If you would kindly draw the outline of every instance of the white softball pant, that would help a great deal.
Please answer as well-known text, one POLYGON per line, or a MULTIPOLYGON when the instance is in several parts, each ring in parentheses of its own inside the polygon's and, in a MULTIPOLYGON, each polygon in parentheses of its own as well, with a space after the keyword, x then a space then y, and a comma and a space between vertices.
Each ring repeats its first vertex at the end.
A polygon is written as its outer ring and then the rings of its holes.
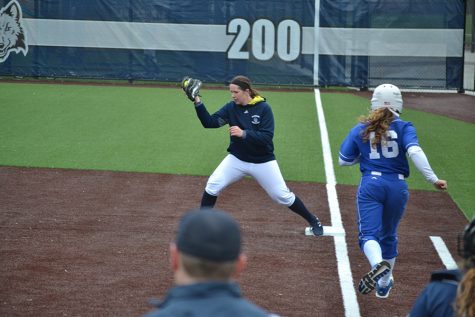
POLYGON ((209 178, 205 189, 207 193, 214 196, 218 196, 226 187, 248 175, 253 177, 274 201, 281 205, 290 206, 295 202, 295 194, 289 190, 284 180, 276 160, 263 163, 251 163, 240 160, 233 155, 228 154, 215 170, 209 178))

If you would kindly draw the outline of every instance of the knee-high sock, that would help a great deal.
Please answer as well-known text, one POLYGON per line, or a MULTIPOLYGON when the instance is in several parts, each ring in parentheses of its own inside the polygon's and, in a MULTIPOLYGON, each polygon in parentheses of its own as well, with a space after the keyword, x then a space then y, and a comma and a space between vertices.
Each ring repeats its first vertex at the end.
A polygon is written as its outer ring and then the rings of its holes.
POLYGON ((293 204, 292 205, 288 207, 290 209, 301 216, 302 217, 310 224, 311 224, 315 221, 316 217, 316 216, 310 213, 304 204, 299 198, 298 196, 295 196, 295 200, 293 204))
POLYGON ((390 263, 391 264, 391 268, 390 272, 381 278, 378 282, 380 286, 386 286, 388 285, 390 280, 392 276, 393 271, 395 264, 396 258, 391 258, 393 259, 383 259, 386 261, 390 263))
POLYGON ((380 245, 377 241, 373 240, 370 240, 366 241, 363 247, 363 251, 369 262, 372 268, 383 260, 382 255, 382 251, 380 245))
POLYGON ((205 191, 204 190, 201 202, 201 207, 206 207, 213 208, 216 203, 217 197, 209 194, 205 191))

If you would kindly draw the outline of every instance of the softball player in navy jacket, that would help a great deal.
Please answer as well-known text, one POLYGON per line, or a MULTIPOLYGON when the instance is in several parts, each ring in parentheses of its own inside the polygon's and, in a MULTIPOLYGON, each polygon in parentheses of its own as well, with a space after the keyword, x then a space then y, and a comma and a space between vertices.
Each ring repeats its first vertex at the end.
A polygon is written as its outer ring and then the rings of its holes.
POLYGON ((252 87, 249 79, 244 76, 237 76, 230 82, 229 89, 233 100, 226 104, 211 116, 198 95, 194 102, 197 115, 204 128, 219 128, 225 125, 229 125, 230 143, 228 149, 228 154, 212 174, 209 179, 202 197, 201 207, 214 207, 218 196, 226 187, 247 175, 252 176, 275 202, 286 206, 304 218, 310 225, 314 234, 318 236, 323 235, 323 228, 318 218, 310 212, 299 198, 288 189, 275 158, 273 141, 274 129, 274 120, 271 108, 264 98, 252 87))
POLYGON ((418 170, 438 189, 447 189, 447 182, 437 178, 420 146, 415 129, 411 122, 404 121, 399 118, 403 103, 400 91, 396 86, 389 84, 382 84, 375 89, 371 102, 371 110, 368 116, 362 119, 349 133, 341 145, 339 156, 339 162, 341 166, 351 165, 359 163, 362 176, 357 193, 357 217, 360 247, 366 256, 372 268, 360 281, 359 291, 365 295, 376 288, 376 296, 380 298, 387 298, 394 283, 392 274, 398 252, 397 248, 398 244, 397 229, 404 212, 409 196, 407 184, 405 180, 409 175, 408 155, 418 170))

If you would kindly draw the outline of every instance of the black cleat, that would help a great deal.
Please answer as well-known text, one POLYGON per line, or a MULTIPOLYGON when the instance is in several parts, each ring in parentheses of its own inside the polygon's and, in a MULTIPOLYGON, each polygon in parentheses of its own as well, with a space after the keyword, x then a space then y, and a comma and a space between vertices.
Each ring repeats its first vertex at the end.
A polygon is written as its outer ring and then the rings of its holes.
POLYGON ((315 236, 322 236, 324 232, 323 231, 323 227, 321 224, 321 223, 317 217, 316 217, 314 221, 310 224, 311 228, 312 231, 315 236))

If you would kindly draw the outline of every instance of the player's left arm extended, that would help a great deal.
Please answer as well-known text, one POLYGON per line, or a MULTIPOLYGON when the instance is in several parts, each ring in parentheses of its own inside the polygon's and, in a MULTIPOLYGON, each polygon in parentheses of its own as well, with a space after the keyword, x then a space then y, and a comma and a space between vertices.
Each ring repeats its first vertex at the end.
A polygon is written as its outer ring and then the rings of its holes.
POLYGON ((403 143, 409 157, 413 162, 415 166, 418 170, 425 178, 429 182, 434 185, 435 189, 443 190, 447 189, 447 182, 444 180, 438 178, 432 169, 426 156, 419 144, 415 128, 412 123, 408 122, 404 129, 403 138, 403 143))
POLYGON ((418 170, 423 174, 427 181, 433 184, 436 189, 443 190, 447 190, 447 181, 438 178, 433 171, 430 165, 426 156, 421 147, 417 145, 412 145, 414 146, 409 147, 407 151, 408 155, 411 159, 418 170))

